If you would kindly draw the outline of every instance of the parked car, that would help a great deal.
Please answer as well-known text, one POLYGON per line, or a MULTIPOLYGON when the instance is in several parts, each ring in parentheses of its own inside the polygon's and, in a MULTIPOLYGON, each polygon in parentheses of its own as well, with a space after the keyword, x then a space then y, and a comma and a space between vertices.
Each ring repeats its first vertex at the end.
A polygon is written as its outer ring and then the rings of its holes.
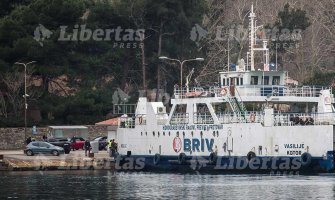
POLYGON ((99 143, 99 150, 107 150, 107 136, 100 136, 95 138, 91 141, 98 141, 99 143))
POLYGON ((85 141, 82 137, 75 137, 77 136, 70 138, 68 140, 71 144, 71 149, 75 150, 84 149, 84 145, 85 141))
POLYGON ((25 151, 24 149, 24 153, 28 156, 32 156, 32 155, 41 153, 42 154, 51 154, 55 156, 57 156, 61 154, 64 154, 64 150, 62 147, 56 146, 47 142, 37 141, 33 141, 27 145, 25 151))
POLYGON ((49 138, 47 141, 47 142, 56 146, 63 147, 66 154, 68 154, 70 152, 71 148, 71 144, 68 140, 67 138, 49 138))

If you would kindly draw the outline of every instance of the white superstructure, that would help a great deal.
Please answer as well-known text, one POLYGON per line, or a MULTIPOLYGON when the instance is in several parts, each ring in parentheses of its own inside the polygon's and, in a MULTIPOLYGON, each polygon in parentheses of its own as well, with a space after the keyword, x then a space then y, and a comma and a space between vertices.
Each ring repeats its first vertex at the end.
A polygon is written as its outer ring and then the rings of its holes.
MULTIPOLYGON (((174 158, 180 160, 181 156, 192 157, 209 157, 214 153, 216 157, 228 158, 233 157, 248 157, 252 156, 261 157, 299 157, 305 153, 316 159, 327 160, 327 153, 334 150, 334 129, 335 121, 334 98, 331 88, 311 86, 292 86, 286 84, 287 72, 269 70, 269 50, 265 39, 261 48, 256 48, 255 30, 260 27, 255 26, 255 14, 251 8, 250 17, 251 28, 250 35, 250 66, 242 64, 229 72, 220 72, 220 86, 176 88, 174 90, 174 97, 171 101, 172 106, 168 114, 163 102, 148 102, 146 98, 139 98, 135 113, 129 113, 121 116, 117 133, 118 151, 120 155, 151 157, 165 157, 172 162, 174 158), (261 69, 255 70, 254 51, 262 51, 265 57, 261 69)), ((322 166, 323 161, 316 161, 322 166)))

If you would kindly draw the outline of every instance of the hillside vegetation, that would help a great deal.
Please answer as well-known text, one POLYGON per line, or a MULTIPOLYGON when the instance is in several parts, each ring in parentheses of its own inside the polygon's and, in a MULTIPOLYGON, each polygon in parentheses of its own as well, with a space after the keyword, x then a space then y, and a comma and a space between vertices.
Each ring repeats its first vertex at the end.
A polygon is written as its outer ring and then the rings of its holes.
MULTIPOLYGON (((239 27, 248 28, 248 14, 252 2, 248 0, 135 0, 1 0, 0 5, 0 127, 24 126, 24 116, 24 67, 13 63, 37 61, 27 67, 28 125, 65 124, 90 124, 112 117, 113 105, 119 103, 135 103, 138 95, 147 95, 152 100, 168 100, 174 85, 179 83, 179 63, 159 60, 158 56, 166 56, 180 60, 198 57, 206 58, 204 62, 188 62, 183 69, 185 77, 194 67, 195 71, 190 84, 194 85, 196 80, 202 84, 217 82, 217 73, 227 68, 229 41, 230 63, 236 63, 247 55, 248 47, 248 39, 236 38, 239 27), (231 33, 236 36, 229 40, 221 39, 231 33), (220 31, 222 38, 217 38, 220 31)), ((290 75, 301 82, 329 85, 334 81, 335 45, 335 10, 335 2, 331 0, 312 2, 300 0, 279 0, 274 2, 255 0, 254 5, 259 24, 270 30, 275 28, 293 30, 300 29, 298 37, 274 41, 271 47, 271 62, 274 62, 276 49, 279 69, 288 70, 290 75)))

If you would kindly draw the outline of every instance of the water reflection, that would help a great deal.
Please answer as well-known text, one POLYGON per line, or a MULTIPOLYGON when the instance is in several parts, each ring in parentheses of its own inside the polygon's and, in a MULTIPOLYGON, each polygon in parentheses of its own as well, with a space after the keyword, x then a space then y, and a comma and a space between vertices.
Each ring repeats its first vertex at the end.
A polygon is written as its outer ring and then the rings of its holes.
POLYGON ((305 199, 309 198, 316 199, 335 199, 335 176, 276 176, 242 175, 194 175, 172 174, 130 173, 115 173, 108 171, 45 171, 43 172, 11 172, 1 173, 0 194, 0 199, 16 198, 21 199, 126 199, 154 199, 158 198, 165 199, 266 199, 305 199))

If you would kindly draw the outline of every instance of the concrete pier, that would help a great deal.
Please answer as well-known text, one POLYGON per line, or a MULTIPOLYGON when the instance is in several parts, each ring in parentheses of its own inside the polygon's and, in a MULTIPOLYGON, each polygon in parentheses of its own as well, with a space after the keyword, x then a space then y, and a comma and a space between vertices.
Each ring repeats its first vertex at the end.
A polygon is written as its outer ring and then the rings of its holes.
POLYGON ((0 170, 18 171, 31 170, 92 170, 96 169, 103 170, 114 170, 114 159, 109 157, 107 151, 100 151, 99 153, 95 153, 93 157, 86 157, 83 150, 72 151, 68 154, 62 154, 58 156, 49 155, 45 154, 40 154, 32 156, 26 156, 23 152, 23 150, 17 150, 13 151, 0 151, 0 170))

